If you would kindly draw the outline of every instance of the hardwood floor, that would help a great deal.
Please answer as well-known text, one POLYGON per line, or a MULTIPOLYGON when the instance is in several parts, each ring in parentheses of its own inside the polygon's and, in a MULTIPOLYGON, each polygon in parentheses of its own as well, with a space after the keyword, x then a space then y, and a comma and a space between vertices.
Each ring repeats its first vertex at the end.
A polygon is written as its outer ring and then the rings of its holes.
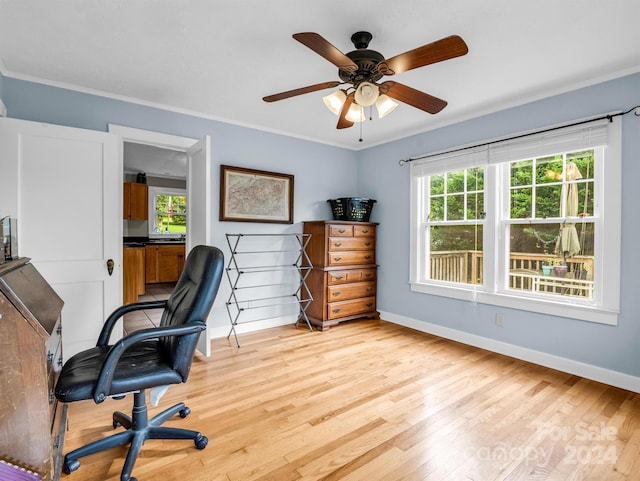
MULTIPOLYGON (((140 481, 286 481, 301 480, 406 481, 441 480, 470 481, 559 480, 640 481, 640 395, 381 321, 347 322, 322 333, 286 326, 240 336, 241 348, 223 338, 212 341, 212 358, 196 357, 188 383, 170 388, 151 415, 183 399, 193 411, 186 419, 174 418, 167 424, 198 429, 210 439, 207 448, 200 452, 191 442, 148 440, 132 473, 140 481)), ((132 401, 129 395, 125 400, 108 400, 98 406, 90 401, 70 404, 65 451, 113 432, 110 413, 114 410, 130 411, 132 401)), ((118 448, 82 459, 79 470, 61 479, 89 481, 119 480, 125 448, 118 448)))

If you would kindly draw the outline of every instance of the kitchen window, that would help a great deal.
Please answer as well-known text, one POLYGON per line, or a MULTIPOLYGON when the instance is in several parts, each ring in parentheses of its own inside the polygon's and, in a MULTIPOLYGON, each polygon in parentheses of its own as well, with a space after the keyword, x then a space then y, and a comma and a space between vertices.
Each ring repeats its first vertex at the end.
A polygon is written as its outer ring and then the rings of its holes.
POLYGON ((180 189, 149 186, 149 236, 155 236, 164 235, 174 237, 186 235, 187 211, 187 201, 186 190, 180 189))
POLYGON ((490 143, 412 161, 411 166, 411 287, 413 291, 615 325, 619 306, 621 153, 620 118, 611 118, 490 143))

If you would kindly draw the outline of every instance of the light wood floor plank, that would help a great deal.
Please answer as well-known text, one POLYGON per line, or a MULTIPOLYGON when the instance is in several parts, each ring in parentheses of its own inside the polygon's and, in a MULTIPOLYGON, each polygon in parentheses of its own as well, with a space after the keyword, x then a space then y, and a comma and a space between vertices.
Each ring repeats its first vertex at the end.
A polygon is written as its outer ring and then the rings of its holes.
MULTIPOLYGON (((450 481, 640 481, 640 395, 381 321, 359 321, 341 324, 321 333, 288 326, 240 335, 241 348, 223 338, 212 341, 212 358, 196 355, 188 383, 171 387, 150 416, 178 401, 185 401, 192 411, 188 417, 171 419, 167 424, 199 430, 209 438, 207 449, 199 451, 188 441, 147 441, 132 473, 140 480, 187 481, 423 481, 427 480, 450 481)), ((98 406, 89 401, 70 404, 65 452, 112 432, 111 417, 112 410, 130 411, 130 395, 123 401, 108 400, 98 406)), ((117 481, 127 449, 119 448, 80 459, 80 469, 63 479, 70 481, 117 481)))

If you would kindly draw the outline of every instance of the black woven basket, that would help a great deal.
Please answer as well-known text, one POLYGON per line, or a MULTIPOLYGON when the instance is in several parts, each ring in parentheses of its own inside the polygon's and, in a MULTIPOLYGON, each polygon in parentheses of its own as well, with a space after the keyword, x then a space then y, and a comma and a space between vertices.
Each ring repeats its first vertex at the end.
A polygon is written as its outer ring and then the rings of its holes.
POLYGON ((330 203, 334 220, 357 221, 368 222, 374 203, 377 201, 373 199, 354 197, 347 197, 345 198, 330 199, 326 202, 330 203))

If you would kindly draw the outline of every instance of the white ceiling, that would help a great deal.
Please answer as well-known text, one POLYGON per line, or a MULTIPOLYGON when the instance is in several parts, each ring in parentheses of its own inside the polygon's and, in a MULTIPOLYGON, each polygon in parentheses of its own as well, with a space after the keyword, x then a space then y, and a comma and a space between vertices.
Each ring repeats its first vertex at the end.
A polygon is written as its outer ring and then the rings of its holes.
POLYGON ((0 66, 2 74, 138 100, 147 103, 356 150, 640 70, 640 0, 397 0, 393 2, 378 0, 184 0, 0 0, 0 66), (294 32, 317 32, 344 53, 354 49, 349 36, 362 29, 374 34, 370 47, 388 58, 452 34, 460 35, 470 47, 468 55, 397 75, 392 79, 449 101, 448 107, 434 116, 403 104, 386 118, 363 123, 364 142, 358 143, 359 126, 337 131, 337 118, 324 107, 322 97, 332 91, 316 92, 273 103, 262 102, 263 96, 322 82, 338 80, 336 67, 291 37, 294 32))

